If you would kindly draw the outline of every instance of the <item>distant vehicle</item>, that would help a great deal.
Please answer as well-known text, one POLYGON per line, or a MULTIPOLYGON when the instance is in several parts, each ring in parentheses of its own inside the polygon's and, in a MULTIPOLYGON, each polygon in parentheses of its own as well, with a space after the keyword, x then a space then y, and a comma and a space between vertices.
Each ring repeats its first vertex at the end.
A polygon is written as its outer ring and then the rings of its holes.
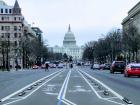
POLYGON ((125 69, 124 74, 125 77, 134 76, 139 76, 140 78, 140 63, 131 63, 127 65, 125 69))
POLYGON ((45 64, 42 64, 41 67, 43 69, 45 69, 46 65, 45 67, 45 64))
POLYGON ((110 70, 111 64, 107 63, 105 63, 104 66, 104 70, 110 70))
POLYGON ((125 66, 125 62, 123 61, 113 61, 112 65, 111 66, 110 73, 119 72, 124 73, 125 66))
POLYGON ((99 69, 102 70, 104 70, 105 64, 101 64, 100 66, 99 64, 99 69))
POLYGON ((64 64, 63 63, 59 63, 57 67, 58 68, 63 68, 64 66, 64 64))
POLYGON ((51 68, 56 68, 56 64, 50 63, 49 66, 51 68))
POLYGON ((90 66, 90 63, 85 63, 84 66, 90 66))
POLYGON ((32 69, 33 68, 34 69, 38 69, 39 67, 37 65, 33 65, 32 69))
POLYGON ((94 64, 92 68, 93 69, 98 69, 99 70, 100 69, 100 65, 98 64, 94 64))

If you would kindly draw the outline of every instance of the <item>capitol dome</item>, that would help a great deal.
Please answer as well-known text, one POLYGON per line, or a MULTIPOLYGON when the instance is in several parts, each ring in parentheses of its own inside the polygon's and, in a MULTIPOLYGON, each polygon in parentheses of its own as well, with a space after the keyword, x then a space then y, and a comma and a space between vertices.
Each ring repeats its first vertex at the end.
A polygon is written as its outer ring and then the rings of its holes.
POLYGON ((68 30, 68 31, 65 35, 63 42, 63 46, 66 47, 75 47, 76 46, 76 42, 75 37, 72 31, 71 30, 70 24, 68 30))

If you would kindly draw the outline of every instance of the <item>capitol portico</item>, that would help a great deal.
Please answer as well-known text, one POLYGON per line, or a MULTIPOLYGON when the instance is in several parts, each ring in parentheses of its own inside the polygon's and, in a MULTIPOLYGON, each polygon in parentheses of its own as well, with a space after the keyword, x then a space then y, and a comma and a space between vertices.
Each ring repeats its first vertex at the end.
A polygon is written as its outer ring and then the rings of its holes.
POLYGON ((60 53, 64 54, 65 52, 68 56, 72 56, 74 60, 81 60, 82 58, 83 48, 76 45, 76 40, 74 34, 71 30, 71 28, 69 24, 68 30, 65 35, 64 38, 63 42, 63 46, 61 47, 57 46, 53 47, 53 52, 56 53, 60 53))

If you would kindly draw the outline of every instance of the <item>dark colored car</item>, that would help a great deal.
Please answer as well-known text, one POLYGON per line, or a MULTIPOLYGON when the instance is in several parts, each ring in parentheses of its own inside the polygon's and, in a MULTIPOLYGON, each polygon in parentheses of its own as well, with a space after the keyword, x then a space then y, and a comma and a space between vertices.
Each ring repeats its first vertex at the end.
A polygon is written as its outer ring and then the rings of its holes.
POLYGON ((125 77, 134 76, 139 76, 140 78, 140 63, 131 63, 127 65, 125 69, 124 74, 125 77))
POLYGON ((125 62, 123 61, 113 61, 112 65, 111 66, 110 73, 119 72, 124 73, 125 66, 125 62))

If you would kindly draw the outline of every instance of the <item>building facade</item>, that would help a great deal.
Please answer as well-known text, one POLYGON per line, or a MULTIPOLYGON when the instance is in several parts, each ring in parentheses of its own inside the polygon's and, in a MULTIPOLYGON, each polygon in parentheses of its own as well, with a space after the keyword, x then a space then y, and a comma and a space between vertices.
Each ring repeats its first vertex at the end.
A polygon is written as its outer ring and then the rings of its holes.
MULTIPOLYGON (((128 16, 124 18, 122 22, 123 34, 126 35, 134 35, 132 34, 134 30, 135 27, 139 34, 140 32, 140 2, 139 2, 129 11, 128 12, 128 16)), ((133 49, 131 48, 131 50, 129 49, 128 51, 128 48, 126 52, 125 50, 125 53, 126 61, 130 62, 133 61, 139 61, 140 59, 140 53, 139 49, 136 53, 136 49, 135 52, 133 47, 133 49), (134 50, 132 51, 131 51, 132 50, 134 50)), ((133 38, 132 36, 131 38, 133 38)))
POLYGON ((139 2, 128 12, 128 16, 124 18, 122 22, 123 30, 124 31, 128 29, 131 25, 135 25, 140 31, 140 2, 139 2))
POLYGON ((72 56, 73 60, 81 60, 82 58, 83 48, 76 45, 76 40, 74 35, 72 31, 71 32, 71 28, 69 24, 68 30, 65 35, 64 38, 63 42, 63 46, 62 47, 56 46, 53 47, 53 52, 56 53, 60 53, 64 54, 65 52, 68 56, 72 56))
POLYGON ((30 39, 34 37, 33 34, 35 34, 32 30, 30 26, 25 20, 21 12, 21 9, 19 5, 17 0, 15 2, 14 6, 10 6, 5 3, 4 1, 0 0, 0 67, 2 67, 7 68, 7 69, 11 67, 11 68, 15 68, 16 65, 20 65, 21 69, 23 66, 23 64, 25 61, 23 57, 21 48, 21 44, 26 41, 25 36, 27 36, 28 35, 30 39))

